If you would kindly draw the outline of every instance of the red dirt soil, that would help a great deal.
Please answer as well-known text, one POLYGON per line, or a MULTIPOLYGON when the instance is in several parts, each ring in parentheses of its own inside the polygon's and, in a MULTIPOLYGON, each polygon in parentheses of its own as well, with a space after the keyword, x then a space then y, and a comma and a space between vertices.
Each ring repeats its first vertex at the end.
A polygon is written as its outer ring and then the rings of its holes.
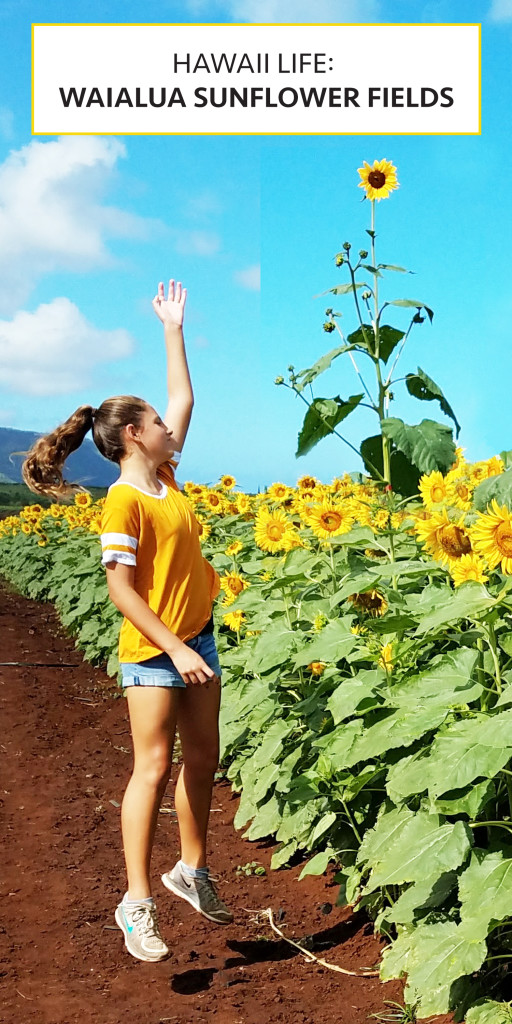
POLYGON ((233 925, 214 926, 162 887, 160 876, 179 856, 176 818, 170 807, 177 765, 160 814, 152 866, 161 930, 172 950, 171 959, 155 964, 139 962, 127 953, 113 913, 126 888, 121 842, 119 805, 130 773, 132 757, 126 701, 104 673, 88 665, 65 634, 52 607, 21 598, 2 584, 0 591, 0 661, 44 664, 0 667, 3 834, 0 887, 0 973, 4 1024, 116 1024, 128 1015, 139 1024, 201 1024, 209 1017, 219 1024, 358 1024, 374 1013, 390 1013, 385 1000, 403 1001, 401 983, 381 984, 377 977, 348 977, 306 961, 299 952, 272 932, 268 923, 254 921, 254 913, 270 907, 287 937, 305 942, 329 962, 359 973, 378 964, 382 946, 364 917, 334 905, 338 889, 330 874, 297 881, 301 866, 269 872, 273 843, 245 841, 232 824, 238 801, 227 782, 216 782, 210 822, 209 862, 221 895, 236 913, 233 925), (267 868, 266 876, 238 876, 235 867, 257 860, 267 868))

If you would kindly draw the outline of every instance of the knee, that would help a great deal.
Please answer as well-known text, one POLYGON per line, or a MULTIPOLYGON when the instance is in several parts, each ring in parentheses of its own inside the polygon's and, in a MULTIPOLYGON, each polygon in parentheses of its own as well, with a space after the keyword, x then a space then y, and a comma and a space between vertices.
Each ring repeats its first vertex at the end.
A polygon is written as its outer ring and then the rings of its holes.
POLYGON ((172 769, 172 753, 165 748, 156 747, 142 757, 135 758, 134 773, 138 775, 146 784, 156 788, 167 785, 172 769))
POLYGON ((183 752, 183 763, 186 771, 203 778, 212 778, 218 768, 219 762, 219 749, 217 745, 187 752, 183 752))

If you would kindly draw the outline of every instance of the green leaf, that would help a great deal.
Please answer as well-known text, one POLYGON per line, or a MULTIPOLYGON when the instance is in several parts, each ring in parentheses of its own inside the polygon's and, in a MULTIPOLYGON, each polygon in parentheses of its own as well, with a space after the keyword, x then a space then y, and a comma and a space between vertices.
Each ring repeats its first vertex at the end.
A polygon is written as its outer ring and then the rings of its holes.
POLYGON ((390 809, 383 804, 376 823, 372 829, 366 831, 357 856, 357 863, 363 863, 367 861, 373 863, 379 861, 390 847, 401 844, 403 833, 415 815, 405 806, 398 808, 394 807, 390 809))
POLYGON ((381 701, 376 695, 377 686, 382 685, 384 673, 375 671, 376 672, 366 672, 366 680, 361 678, 365 673, 359 673, 357 678, 342 680, 327 701, 327 706, 332 715, 335 725, 348 718, 352 717, 358 709, 367 710, 379 705, 381 701))
POLYGON ((297 380, 300 380, 300 385, 295 382, 294 387, 299 393, 322 373, 330 367, 333 360, 341 354, 350 350, 353 346, 349 343, 335 348, 325 354, 311 367, 300 371, 296 376, 297 380))
POLYGON ((396 707, 415 707, 426 702, 441 705, 448 709, 451 704, 469 703, 479 697, 483 690, 482 685, 471 678, 477 659, 477 653, 470 649, 463 649, 434 657, 429 668, 394 685, 387 699, 387 704, 396 707))
POLYGON ((408 1001, 417 1004, 416 1011, 420 1018, 446 1013, 451 1009, 450 992, 453 982, 478 970, 484 961, 487 951, 485 941, 474 936, 466 924, 457 924, 453 921, 445 921, 427 925, 423 923, 411 930, 404 929, 395 943, 384 952, 380 978, 384 981, 398 977, 405 971, 408 975, 405 997, 408 1001))
POLYGON ((252 840, 265 838, 274 835, 278 829, 281 820, 280 805, 275 795, 272 795, 269 800, 258 809, 250 828, 243 835, 244 838, 248 838, 252 840))
POLYGON ((512 857, 505 857, 502 849, 491 852, 478 849, 473 851, 470 863, 459 879, 459 898, 461 903, 460 918, 471 925, 474 934, 482 938, 486 938, 491 920, 500 921, 512 916, 512 857))
POLYGON ((467 1012, 465 1016, 465 1024, 512 1024, 512 1008, 510 1003, 501 1003, 491 1000, 483 999, 474 1004, 467 1012))
POLYGON ((294 840, 283 844, 276 850, 272 856, 270 866, 272 870, 276 870, 288 863, 291 858, 297 850, 298 846, 298 841, 294 839, 294 840))
POLYGON ((379 357, 386 365, 390 356, 398 344, 405 337, 405 332, 399 330, 389 325, 382 325, 379 329, 379 357))
POLYGON ((372 871, 364 893, 370 893, 382 886, 420 881, 440 875, 447 871, 454 870, 462 864, 470 850, 472 843, 471 831, 464 822, 458 821, 453 824, 440 824, 441 820, 440 816, 417 812, 401 833, 400 845, 395 844, 384 850, 372 871))
POLYGON ((354 347, 358 347, 372 352, 374 351, 375 341, 374 331, 371 324, 364 324, 347 336, 347 343, 354 347))
POLYGON ((363 733, 355 739, 345 756, 339 756, 338 767, 351 767, 359 762, 378 757, 390 749, 409 746, 426 733, 439 727, 449 713, 449 708, 436 705, 428 701, 424 707, 410 708, 401 708, 364 729, 363 733))
POLYGON ((335 619, 327 624, 307 645, 299 647, 293 663, 293 668, 306 665, 313 661, 337 662, 351 652, 357 644, 357 637, 351 633, 345 621, 335 619))
POLYGON ((494 601, 485 586, 474 581, 468 581, 462 588, 458 588, 446 596, 443 600, 440 596, 437 609, 421 618, 416 631, 417 636, 447 624, 469 618, 476 619, 491 607, 494 601))
POLYGON ((301 430, 298 437, 298 444, 295 456, 299 457, 306 454, 321 440, 333 432, 338 424, 350 415, 363 399, 363 393, 351 396, 347 401, 342 400, 339 395, 332 399, 320 398, 315 398, 310 405, 306 413, 301 430))
POLYGON ((348 294, 364 287, 369 288, 371 287, 365 282, 355 282, 354 284, 350 283, 339 285, 319 294, 313 297, 317 298, 326 294, 344 295, 348 294))
POLYGON ((412 924, 417 916, 417 912, 442 905, 457 885, 457 873, 453 871, 448 871, 439 876, 438 872, 426 879, 412 884, 399 898, 390 910, 386 911, 386 918, 388 922, 400 924, 412 924))
POLYGON ((400 761, 389 770, 386 788, 392 799, 400 801, 428 789, 430 796, 436 798, 450 791, 462 789, 477 779, 492 778, 505 766, 512 756, 512 708, 493 715, 476 714, 471 718, 453 722, 437 735, 433 743, 428 757, 418 754, 400 761))
POLYGON ((298 878, 298 882, 308 875, 319 875, 324 873, 330 860, 333 856, 333 852, 331 848, 318 853, 309 860, 302 870, 298 878))
MULTIPOLYGON (((419 481, 421 473, 402 452, 397 450, 395 446, 392 446, 390 459, 391 483, 394 491, 405 496, 417 495, 419 481)), ((383 476, 384 471, 383 464, 382 438, 380 434, 364 439, 360 446, 360 453, 367 471, 373 479, 379 479, 375 469, 383 476)))
POLYGON ((265 631, 258 638, 253 648, 248 654, 246 667, 249 672, 262 673, 287 662, 295 643, 294 638, 294 633, 282 619, 277 619, 268 626, 265 631))
POLYGON ((379 268, 393 271, 397 272, 406 273, 412 274, 414 272, 407 270, 407 269, 397 265, 393 265, 380 263, 378 265, 379 268))
POLYGON ((385 305, 393 305, 399 307, 414 307, 418 309, 424 309, 428 316, 431 323, 433 319, 434 314, 432 310, 422 302, 418 300, 405 299, 391 300, 385 305))
POLYGON ((456 436, 458 437, 461 429, 451 406, 446 399, 442 391, 436 383, 419 367, 416 374, 406 374, 406 385, 409 393, 420 400, 427 401, 437 400, 443 412, 454 421, 456 429, 456 436))
POLYGON ((474 507, 477 511, 486 512, 487 506, 494 498, 500 506, 506 505, 507 509, 512 507, 512 467, 503 473, 489 478, 481 482, 475 489, 473 496, 473 503, 474 507))
POLYGON ((455 445, 453 441, 451 428, 425 418, 419 425, 408 425, 398 418, 381 419, 381 427, 383 434, 393 441, 396 446, 421 473, 427 474, 435 470, 445 473, 449 470, 455 460, 455 445))
POLYGON ((496 799, 496 788, 492 780, 484 780, 479 783, 473 784, 461 790, 456 790, 446 793, 443 798, 434 801, 435 810, 446 816, 454 815, 463 813, 467 814, 470 818, 475 819, 488 802, 496 799))

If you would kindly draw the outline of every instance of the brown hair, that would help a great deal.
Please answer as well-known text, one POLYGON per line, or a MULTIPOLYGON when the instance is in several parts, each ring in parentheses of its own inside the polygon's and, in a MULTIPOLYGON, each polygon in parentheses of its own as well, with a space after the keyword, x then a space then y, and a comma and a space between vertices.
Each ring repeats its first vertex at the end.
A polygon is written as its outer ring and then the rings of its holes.
POLYGON ((62 470, 67 457, 81 445, 88 431, 92 430, 93 440, 102 455, 112 462, 119 463, 125 452, 121 434, 124 427, 131 423, 138 427, 149 404, 137 396, 124 396, 107 398, 97 410, 89 405, 80 406, 69 418, 52 432, 38 439, 27 454, 22 466, 23 480, 34 493, 45 494, 57 499, 71 495, 83 489, 78 485, 64 481, 62 470))

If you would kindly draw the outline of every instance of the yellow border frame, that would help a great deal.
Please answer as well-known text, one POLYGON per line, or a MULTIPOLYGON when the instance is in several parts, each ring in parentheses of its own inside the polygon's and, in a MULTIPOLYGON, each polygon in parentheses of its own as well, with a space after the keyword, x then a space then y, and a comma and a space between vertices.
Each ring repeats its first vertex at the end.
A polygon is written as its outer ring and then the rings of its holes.
POLYGON ((206 136, 279 137, 372 136, 377 134, 384 136, 453 136, 451 137, 481 135, 482 101, 482 48, 481 44, 482 26, 480 22, 474 23, 365 23, 246 23, 172 22, 156 23, 138 22, 134 23, 116 22, 87 23, 81 22, 62 23, 45 22, 31 24, 31 134, 37 137, 50 135, 69 136, 73 135, 90 136, 149 137, 206 136), (314 27, 318 26, 335 27, 455 27, 478 27, 478 130, 473 132, 295 132, 105 132, 34 132, 34 28, 41 27, 177 27, 182 25, 193 27, 276 27, 314 27))

